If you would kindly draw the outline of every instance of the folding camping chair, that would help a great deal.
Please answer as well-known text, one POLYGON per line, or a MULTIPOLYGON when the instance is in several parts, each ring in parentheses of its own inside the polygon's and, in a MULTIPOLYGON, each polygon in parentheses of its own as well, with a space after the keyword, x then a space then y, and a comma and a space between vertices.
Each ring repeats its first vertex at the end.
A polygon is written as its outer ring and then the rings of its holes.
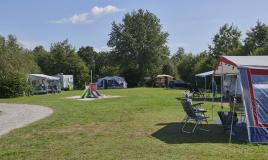
POLYGON ((191 85, 188 89, 189 90, 184 91, 187 92, 191 93, 193 97, 204 97, 204 93, 196 86, 192 87, 191 85))
MULTIPOLYGON (((192 103, 187 100, 183 100, 181 103, 185 112, 186 112, 186 116, 183 121, 184 123, 183 127, 181 128, 182 132, 187 133, 194 133, 195 129, 196 131, 197 126, 202 124, 202 122, 206 122, 207 126, 208 124, 207 118, 204 113, 208 111, 204 109, 201 109, 200 107, 202 103, 194 104, 190 104, 192 103), (195 126, 193 127, 192 131, 186 131, 185 128, 187 124, 188 120, 189 121, 191 120, 195 122, 195 126)), ((200 130, 209 131, 208 129, 203 129, 205 128, 198 127, 200 130)))
POLYGON ((193 91, 193 96, 196 97, 204 97, 204 95, 203 91, 202 91, 196 86, 194 86, 193 91))

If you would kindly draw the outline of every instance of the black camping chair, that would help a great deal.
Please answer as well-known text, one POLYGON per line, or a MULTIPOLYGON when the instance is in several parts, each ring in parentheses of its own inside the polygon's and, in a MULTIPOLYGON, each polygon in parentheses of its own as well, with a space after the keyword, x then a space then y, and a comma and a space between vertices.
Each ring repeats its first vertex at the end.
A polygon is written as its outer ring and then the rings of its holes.
POLYGON ((194 104, 192 105, 190 101, 184 100, 181 103, 186 114, 186 115, 182 122, 184 122, 182 129, 181 127, 182 132, 187 133, 194 133, 197 127, 198 127, 198 129, 206 131, 210 131, 207 129, 205 129, 197 126, 202 124, 202 122, 206 122, 207 126, 208 124, 207 118, 204 113, 208 111, 204 109, 202 109, 199 107, 203 104, 202 103, 194 104), (191 120, 195 122, 195 125, 191 131, 186 131, 185 128, 187 124, 188 121, 192 121, 191 120))
POLYGON ((204 97, 204 95, 203 91, 202 91, 196 86, 192 87, 194 86, 189 86, 189 87, 185 92, 185 93, 189 92, 193 97, 204 97))
POLYGON ((233 126, 233 128, 238 121, 237 113, 235 112, 225 112, 219 111, 218 114, 222 123, 222 124, 224 131, 228 131, 231 130, 231 126, 233 126))
POLYGON ((203 91, 202 91, 196 86, 194 86, 193 91, 193 96, 196 97, 204 97, 204 95, 203 91))

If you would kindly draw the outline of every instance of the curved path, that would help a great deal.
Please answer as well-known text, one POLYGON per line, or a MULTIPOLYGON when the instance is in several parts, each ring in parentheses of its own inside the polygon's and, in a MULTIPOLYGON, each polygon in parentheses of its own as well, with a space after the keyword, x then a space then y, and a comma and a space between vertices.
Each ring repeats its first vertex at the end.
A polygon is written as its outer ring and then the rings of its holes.
POLYGON ((20 104, 16 104, 0 103, 0 136, 7 133, 13 129, 23 127, 33 122, 41 119, 48 116, 53 113, 52 109, 47 107, 36 105, 20 104))

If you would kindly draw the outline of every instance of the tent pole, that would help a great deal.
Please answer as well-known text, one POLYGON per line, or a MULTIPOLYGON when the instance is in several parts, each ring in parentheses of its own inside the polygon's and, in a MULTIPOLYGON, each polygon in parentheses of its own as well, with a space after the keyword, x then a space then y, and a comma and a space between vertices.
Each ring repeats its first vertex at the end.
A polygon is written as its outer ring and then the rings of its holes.
POLYGON ((235 85, 235 94, 233 102, 232 114, 231 129, 229 136, 229 145, 231 142, 232 137, 233 123, 234 113, 236 102, 237 88, 238 74, 237 77, 235 85))
POLYGON ((205 101, 206 99, 206 92, 207 94, 206 85, 206 75, 205 78, 205 101))
POLYGON ((92 82, 92 68, 91 70, 91 84, 92 82))
POLYGON ((211 78, 211 91, 213 92, 212 95, 212 121, 213 119, 214 105, 214 92, 215 92, 213 88, 213 81, 214 77, 213 79, 214 75, 212 75, 211 78))
POLYGON ((221 108, 223 111, 223 64, 221 61, 221 108))

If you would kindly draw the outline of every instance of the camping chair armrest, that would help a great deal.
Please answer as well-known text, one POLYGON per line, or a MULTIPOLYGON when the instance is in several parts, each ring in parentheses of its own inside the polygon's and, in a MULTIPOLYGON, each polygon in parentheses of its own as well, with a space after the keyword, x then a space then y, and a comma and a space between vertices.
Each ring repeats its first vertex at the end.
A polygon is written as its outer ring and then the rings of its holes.
POLYGON ((201 102, 199 103, 193 104, 196 105, 201 105, 205 103, 201 102))
POLYGON ((205 109, 196 109, 195 112, 200 113, 204 113, 208 111, 205 109))
POLYGON ((192 104, 193 107, 200 106, 204 104, 204 103, 201 102, 201 103, 192 104))

